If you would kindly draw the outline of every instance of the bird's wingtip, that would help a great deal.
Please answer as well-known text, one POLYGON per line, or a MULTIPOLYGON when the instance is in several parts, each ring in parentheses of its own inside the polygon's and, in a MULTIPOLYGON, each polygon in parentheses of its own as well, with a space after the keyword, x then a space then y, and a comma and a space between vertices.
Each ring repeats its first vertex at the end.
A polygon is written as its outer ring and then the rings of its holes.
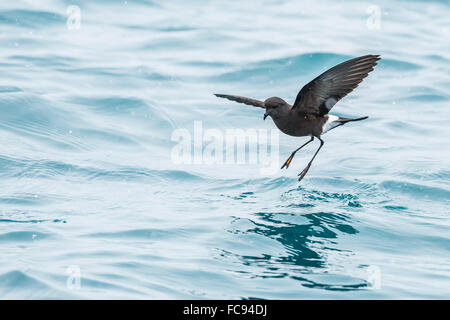
POLYGON ((368 54, 364 56, 361 57, 364 58, 370 58, 374 60, 375 61, 377 61, 381 59, 381 55, 377 54, 368 54))

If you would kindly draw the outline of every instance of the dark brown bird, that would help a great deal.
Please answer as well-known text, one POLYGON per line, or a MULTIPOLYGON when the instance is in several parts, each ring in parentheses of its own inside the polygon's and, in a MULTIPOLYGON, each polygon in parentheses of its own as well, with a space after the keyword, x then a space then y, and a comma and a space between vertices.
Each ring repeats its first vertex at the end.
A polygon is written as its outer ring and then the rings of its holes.
POLYGON ((328 114, 328 113, 337 102, 357 87, 374 67, 380 59, 380 55, 365 55, 344 62, 335 66, 317 77, 303 87, 299 92, 293 105, 289 104, 279 97, 272 97, 267 99, 263 102, 255 99, 239 96, 220 94, 215 94, 217 97, 226 98, 230 100, 249 105, 265 108, 264 121, 267 116, 271 116, 277 127, 284 133, 293 136, 310 136, 311 139, 295 150, 292 153, 280 169, 288 168, 296 152, 314 140, 314 136, 319 139, 320 145, 307 165, 299 175, 299 181, 301 181, 308 171, 314 159, 324 144, 321 135, 330 130, 351 121, 360 121, 368 118, 367 116, 359 118, 343 118, 328 114))

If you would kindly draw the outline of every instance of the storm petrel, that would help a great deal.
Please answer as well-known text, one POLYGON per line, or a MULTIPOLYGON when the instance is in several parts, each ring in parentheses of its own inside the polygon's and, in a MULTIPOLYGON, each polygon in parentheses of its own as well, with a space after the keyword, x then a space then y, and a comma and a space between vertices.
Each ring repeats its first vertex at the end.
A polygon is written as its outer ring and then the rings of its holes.
POLYGON ((374 67, 380 59, 380 55, 366 55, 346 61, 335 66, 317 77, 303 87, 299 92, 293 105, 289 104, 279 97, 272 97, 262 101, 245 97, 239 96, 220 94, 215 94, 215 96, 250 105, 265 108, 264 121, 268 115, 272 118, 275 124, 283 133, 293 136, 311 136, 310 140, 305 143, 295 150, 292 153, 280 169, 288 168, 296 152, 314 140, 315 136, 320 141, 320 145, 307 165, 298 176, 300 182, 308 171, 314 159, 324 144, 321 135, 330 130, 349 122, 363 120, 368 118, 367 116, 359 118, 344 118, 332 115, 328 113, 337 102, 357 87, 374 67))

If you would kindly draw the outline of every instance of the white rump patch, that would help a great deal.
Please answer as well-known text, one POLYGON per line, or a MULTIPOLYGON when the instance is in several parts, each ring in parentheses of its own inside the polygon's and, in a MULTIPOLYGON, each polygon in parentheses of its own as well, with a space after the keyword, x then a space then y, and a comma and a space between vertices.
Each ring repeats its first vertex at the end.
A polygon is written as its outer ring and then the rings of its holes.
POLYGON ((328 119, 323 126, 322 130, 322 134, 325 133, 330 130, 340 125, 340 123, 336 121, 340 118, 339 117, 332 115, 328 115, 328 119))

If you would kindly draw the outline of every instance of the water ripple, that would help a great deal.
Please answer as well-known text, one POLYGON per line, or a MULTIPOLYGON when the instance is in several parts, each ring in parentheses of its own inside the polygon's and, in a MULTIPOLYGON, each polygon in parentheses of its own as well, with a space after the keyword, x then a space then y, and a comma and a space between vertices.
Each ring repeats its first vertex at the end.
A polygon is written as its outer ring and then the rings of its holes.
MULTIPOLYGON (((435 299, 449 296, 449 201, 448 100, 449 74, 448 41, 443 41, 450 12, 444 1, 398 3, 381 0, 381 29, 369 29, 365 4, 307 1, 303 7, 291 0, 242 2, 219 0, 214 2, 122 1, 53 0, 24 3, 4 1, 0 9, 1 40, 0 129, 0 299, 106 298, 221 299, 426 298, 435 299), (368 115, 371 120, 339 128, 326 135, 326 145, 301 184, 295 176, 312 155, 312 148, 301 151, 289 170, 277 170, 272 177, 263 177, 255 165, 176 165, 171 157, 174 144, 171 138, 175 129, 187 129, 191 139, 188 143, 193 151, 201 134, 194 132, 193 121, 202 121, 204 127, 224 132, 229 128, 274 130, 273 122, 262 120, 262 110, 222 100, 211 95, 217 92, 245 95, 260 99, 276 95, 292 102, 301 86, 337 63, 363 54, 381 54, 379 64, 360 86, 331 110, 341 116, 368 115), (81 8, 81 28, 68 29, 67 6, 75 4, 81 8), (69 267, 81 270, 80 288, 74 291, 67 286, 69 267), (373 288, 376 272, 381 274, 380 289, 373 288)), ((280 134, 280 158, 293 150, 300 140, 280 134)))

